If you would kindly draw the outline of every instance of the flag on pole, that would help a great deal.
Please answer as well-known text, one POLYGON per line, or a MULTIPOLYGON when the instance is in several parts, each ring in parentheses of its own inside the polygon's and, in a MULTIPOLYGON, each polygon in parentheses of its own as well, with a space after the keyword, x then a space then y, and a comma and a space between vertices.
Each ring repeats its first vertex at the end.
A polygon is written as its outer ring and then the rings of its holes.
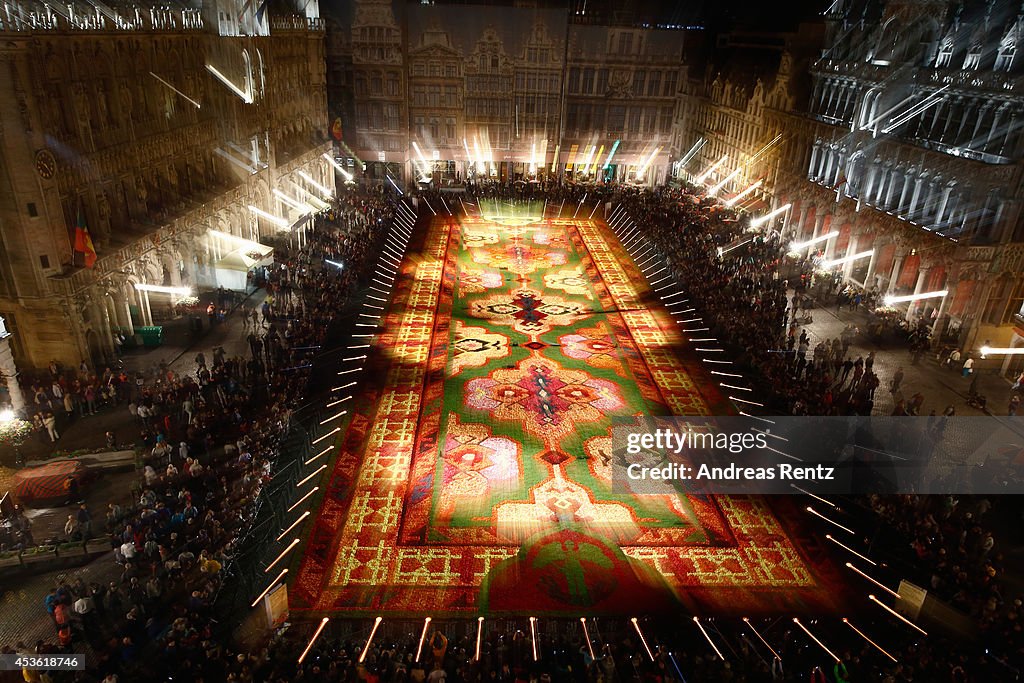
POLYGON ((84 213, 82 209, 81 203, 79 203, 75 231, 75 241, 74 252, 83 254, 83 262, 86 268, 93 268, 97 259, 97 255, 87 227, 85 221, 84 213))

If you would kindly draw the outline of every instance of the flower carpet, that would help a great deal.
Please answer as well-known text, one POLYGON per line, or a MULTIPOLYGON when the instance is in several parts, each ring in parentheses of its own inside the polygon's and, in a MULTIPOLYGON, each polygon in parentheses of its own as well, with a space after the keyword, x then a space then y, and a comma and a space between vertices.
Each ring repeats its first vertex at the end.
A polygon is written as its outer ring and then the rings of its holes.
POLYGON ((726 415, 734 412, 610 230, 599 222, 586 220, 498 221, 469 217, 437 217, 420 247, 403 262, 372 361, 376 379, 337 444, 316 514, 289 585, 291 610, 298 616, 430 615, 434 616, 634 614, 684 610, 698 614, 834 611, 838 576, 814 538, 804 535, 788 500, 730 496, 634 495, 611 488, 611 419, 639 415, 726 415))

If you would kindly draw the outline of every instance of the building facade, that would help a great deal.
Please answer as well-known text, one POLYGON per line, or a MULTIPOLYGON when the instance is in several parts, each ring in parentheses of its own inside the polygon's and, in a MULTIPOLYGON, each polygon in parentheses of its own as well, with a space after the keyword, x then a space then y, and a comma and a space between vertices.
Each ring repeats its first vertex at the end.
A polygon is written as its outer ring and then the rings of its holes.
POLYGON ((353 79, 357 100, 355 120, 346 129, 346 145, 366 164, 367 173, 382 180, 381 172, 396 173, 400 164, 404 183, 431 180, 439 184, 473 177, 512 180, 540 179, 553 174, 583 180, 611 178, 651 184, 664 180, 673 149, 672 123, 685 68, 682 59, 683 31, 578 23, 569 8, 435 5, 393 3, 379 0, 354 0, 348 17, 340 16, 340 24, 350 23, 353 79), (360 64, 361 52, 390 55, 386 68, 360 64), (376 91, 368 71, 379 71, 381 89, 376 91), (379 98, 382 116, 373 115, 379 98), (372 41, 364 46, 356 39, 363 36, 372 41))
POLYGON ((99 365, 113 357, 118 338, 173 315, 175 299, 225 284, 216 266, 232 254, 267 253, 260 240, 292 231, 310 205, 326 198, 301 173, 326 187, 335 184, 328 160, 323 29, 313 3, 304 16, 268 17, 249 5, 206 6, 201 10, 153 10, 122 6, 103 13, 74 6, 24 5, 0 20, 0 129, 2 133, 0 172, 0 315, 5 319, 17 368, 44 368, 53 360, 75 367, 83 360, 99 365), (75 240, 78 225, 87 229, 94 245, 96 262, 88 268, 75 240))
MULTIPOLYGON (((1017 325, 1024 302, 1021 273, 1024 268, 1024 229, 1021 225, 1021 122, 1024 117, 1024 94, 1016 89, 1024 63, 1015 57, 1024 22, 1019 4, 994 2, 967 4, 892 0, 885 2, 837 3, 826 16, 826 43, 821 57, 812 64, 813 91, 806 112, 785 117, 795 134, 789 138, 792 175, 779 188, 779 196, 792 204, 793 234, 809 237, 838 233, 823 244, 827 257, 839 258, 865 255, 841 266, 845 278, 867 289, 895 296, 911 296, 946 291, 947 295, 898 304, 908 321, 927 321, 936 339, 976 354, 979 346, 1024 346, 1024 334, 1017 325)), ((1011 356, 1001 369, 1016 372, 1011 356)))
MULTIPOLYGON (((691 81, 683 104, 678 147, 698 146, 681 174, 693 180, 725 156, 727 160, 702 180, 713 187, 739 166, 740 172, 720 189, 726 197, 761 180, 761 184, 744 202, 759 195, 758 210, 790 205, 783 217, 788 232, 796 242, 832 235, 812 246, 828 260, 850 259, 834 267, 847 282, 882 295, 905 297, 933 294, 930 298, 895 303, 906 320, 931 325, 934 341, 977 354, 980 346, 1024 346, 1022 270, 1024 266, 1024 228, 1021 224, 1021 123, 1024 94, 1016 90, 1024 65, 1015 55, 1024 25, 1018 4, 994 2, 960 5, 940 0, 921 2, 903 0, 839 1, 826 14, 821 50, 809 63, 810 80, 805 96, 787 97, 780 85, 799 74, 791 53, 782 53, 775 72, 753 84, 741 77, 721 78, 715 65, 703 81, 691 81)), ((998 359, 1002 371, 1012 375, 1021 369, 1020 355, 998 359)))

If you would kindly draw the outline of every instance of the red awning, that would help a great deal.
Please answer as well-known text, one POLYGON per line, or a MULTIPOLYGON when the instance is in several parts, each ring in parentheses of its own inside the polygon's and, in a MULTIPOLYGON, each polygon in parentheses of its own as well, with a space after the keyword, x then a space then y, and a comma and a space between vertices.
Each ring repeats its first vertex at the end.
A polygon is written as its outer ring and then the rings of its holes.
POLYGON ((20 502, 58 498, 67 495, 69 479, 74 478, 81 485, 88 469, 81 462, 74 460, 57 460, 38 467, 27 468, 16 473, 13 477, 11 495, 20 502))

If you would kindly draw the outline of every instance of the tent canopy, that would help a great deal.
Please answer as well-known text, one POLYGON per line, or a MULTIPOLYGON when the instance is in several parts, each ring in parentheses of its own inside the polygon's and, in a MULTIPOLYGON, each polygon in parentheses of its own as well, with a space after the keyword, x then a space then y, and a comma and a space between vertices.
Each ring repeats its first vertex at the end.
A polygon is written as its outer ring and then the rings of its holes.
POLYGON ((13 478, 11 493, 15 499, 22 502, 36 500, 58 498, 67 495, 69 478, 75 478, 81 486, 87 474, 87 468, 78 460, 57 460, 37 467, 27 468, 16 473, 13 478))

